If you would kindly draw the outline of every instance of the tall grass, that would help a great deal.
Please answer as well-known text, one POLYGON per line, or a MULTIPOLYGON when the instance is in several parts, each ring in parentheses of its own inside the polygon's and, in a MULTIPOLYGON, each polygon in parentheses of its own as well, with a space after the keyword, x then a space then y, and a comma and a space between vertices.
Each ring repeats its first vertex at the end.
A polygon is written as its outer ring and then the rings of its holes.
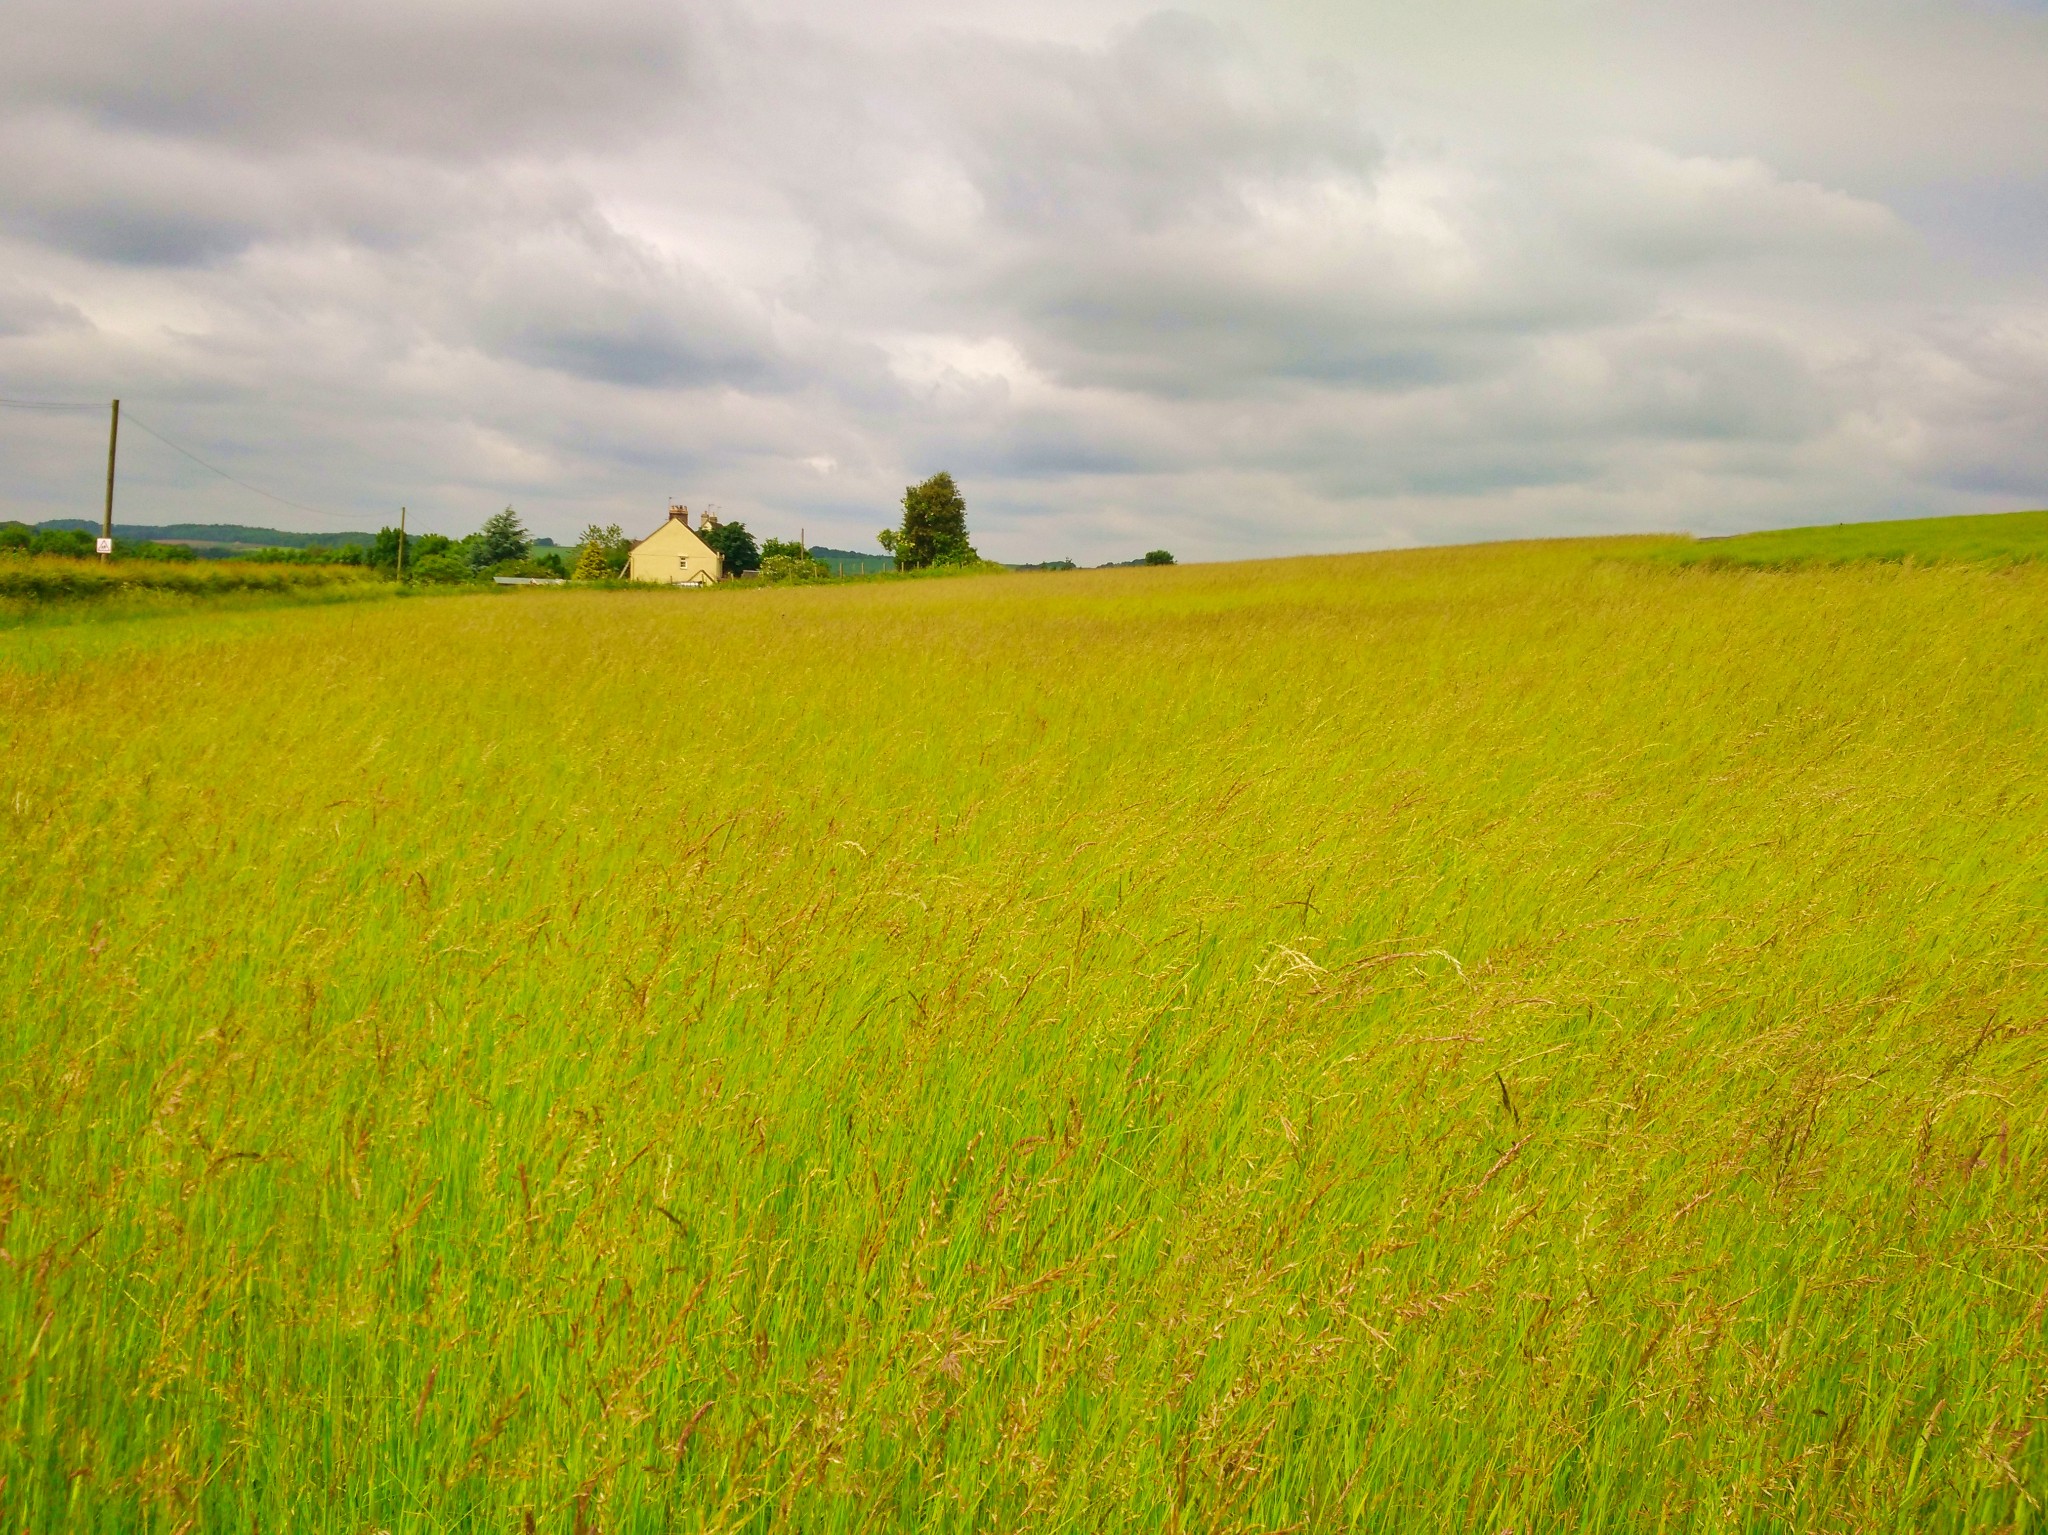
POLYGON ((316 607, 135 625, 113 646, 81 627, 0 635, 1 1337, 7 1364, 0 1510, 31 1530, 1863 1530, 2031 1528, 2047 1485, 2048 1168, 2043 1089, 2048 1001, 2048 571, 1888 567, 1755 576, 1674 571, 1562 545, 756 593, 710 604, 628 592, 316 607))

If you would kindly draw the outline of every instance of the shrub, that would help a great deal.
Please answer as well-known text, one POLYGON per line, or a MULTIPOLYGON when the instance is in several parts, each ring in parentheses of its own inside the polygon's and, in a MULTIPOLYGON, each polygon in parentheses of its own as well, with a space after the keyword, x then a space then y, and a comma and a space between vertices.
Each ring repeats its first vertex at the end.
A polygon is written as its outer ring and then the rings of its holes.
POLYGON ((777 552, 764 555, 760 568, 761 578, 772 583, 788 583, 807 582, 830 579, 831 569, 823 562, 810 557, 807 552, 798 554, 777 552))
POLYGON ((366 572, 348 567, 296 568, 242 561, 122 560, 53 557, 44 559, 11 558, 0 563, 0 600, 41 602, 108 597, 123 593, 156 592, 198 597, 243 593, 290 593, 372 584, 373 580, 366 572))
POLYGON ((335 565, 355 566, 376 565, 374 553, 354 544, 335 547, 313 545, 298 547, 274 547, 247 551, 231 556, 235 560, 272 564, 324 566, 335 565))
POLYGON ((54 555, 87 558, 95 555, 95 539, 92 534, 74 529, 32 530, 28 551, 37 555, 54 555))
POLYGON ((406 541, 408 570, 415 561, 439 554, 449 554, 461 559, 460 550, 462 546, 455 540, 442 534, 409 535, 406 541))
POLYGON ((480 574, 489 577, 503 576, 536 579, 551 579, 557 577, 557 568, 532 558, 505 560, 484 569, 480 574))
POLYGON ((116 539, 113 556, 120 559, 159 561, 177 563, 191 562, 197 558, 195 551, 187 545, 116 539))
POLYGON ((423 584, 456 584, 472 579, 473 569, 467 561, 450 552, 427 554, 410 564, 408 572, 412 579, 423 584))
MULTIPOLYGON (((74 529, 37 530, 17 520, 0 524, 0 551, 74 558, 96 558, 96 539, 94 534, 74 529)), ((190 546, 139 540, 116 539, 113 553, 115 558, 127 561, 189 562, 197 558, 190 546)))

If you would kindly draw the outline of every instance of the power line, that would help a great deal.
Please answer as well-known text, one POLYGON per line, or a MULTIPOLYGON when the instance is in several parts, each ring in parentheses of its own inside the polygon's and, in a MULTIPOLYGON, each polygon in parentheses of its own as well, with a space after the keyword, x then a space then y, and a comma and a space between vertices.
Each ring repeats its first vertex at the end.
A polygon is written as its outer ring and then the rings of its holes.
POLYGON ((65 402, 42 402, 0 398, 0 407, 61 412, 96 412, 104 408, 99 404, 77 404, 65 402))
MULTIPOLYGON (((253 485, 201 458, 136 417, 130 410, 127 414, 128 422, 201 467, 249 492, 280 504, 314 516, 344 523, 358 520, 355 516, 334 513, 280 496, 253 485)), ((51 412, 97 412, 105 408, 99 404, 24 400, 0 397, 0 407, 51 412)))
POLYGON ((199 466, 252 493, 283 505, 315 516, 342 522, 358 520, 351 515, 337 514, 288 499, 257 487, 205 460, 170 439, 138 418, 130 411, 127 416, 128 421, 199 466))
MULTIPOLYGON (((284 506, 335 522, 347 523, 359 520, 354 514, 339 514, 282 497, 252 484, 202 458, 139 419, 130 410, 125 414, 128 422, 199 466, 249 492, 284 506)), ((96 403, 85 404, 68 402, 34 401, 0 397, 0 407, 53 412, 97 412, 106 407, 96 403)))

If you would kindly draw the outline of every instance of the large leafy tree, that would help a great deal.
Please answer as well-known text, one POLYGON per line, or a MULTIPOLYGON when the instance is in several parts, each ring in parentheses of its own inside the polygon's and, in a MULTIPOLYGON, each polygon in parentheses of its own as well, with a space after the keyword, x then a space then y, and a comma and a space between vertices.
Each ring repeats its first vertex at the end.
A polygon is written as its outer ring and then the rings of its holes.
POLYGON ((531 540, 517 513, 509 506, 488 519, 475 536, 471 548, 471 563, 480 568, 493 566, 505 561, 524 560, 530 556, 531 540))
POLYGON ((967 536, 964 499, 949 472, 941 472, 920 484, 906 489, 903 499, 904 516, 900 528, 882 531, 878 541, 895 557, 898 568, 905 570, 978 563, 979 557, 967 536))
POLYGON ((729 577, 760 569, 763 558, 755 540, 742 523, 734 521, 717 521, 701 528, 699 535, 707 545, 722 557, 725 574, 729 577))

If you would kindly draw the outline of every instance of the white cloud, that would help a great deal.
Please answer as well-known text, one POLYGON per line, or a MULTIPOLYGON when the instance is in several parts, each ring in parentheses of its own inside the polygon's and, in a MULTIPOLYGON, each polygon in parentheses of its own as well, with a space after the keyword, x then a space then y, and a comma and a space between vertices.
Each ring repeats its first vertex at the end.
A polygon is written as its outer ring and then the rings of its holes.
POLYGON ((1895 252, 1910 239, 1902 220, 1885 205, 1809 182, 1788 181, 1755 157, 1680 156, 1650 144, 1610 147, 1595 158, 1590 176, 1564 203, 1588 235, 1622 260, 1671 267, 1760 258, 1839 262, 1895 252))

